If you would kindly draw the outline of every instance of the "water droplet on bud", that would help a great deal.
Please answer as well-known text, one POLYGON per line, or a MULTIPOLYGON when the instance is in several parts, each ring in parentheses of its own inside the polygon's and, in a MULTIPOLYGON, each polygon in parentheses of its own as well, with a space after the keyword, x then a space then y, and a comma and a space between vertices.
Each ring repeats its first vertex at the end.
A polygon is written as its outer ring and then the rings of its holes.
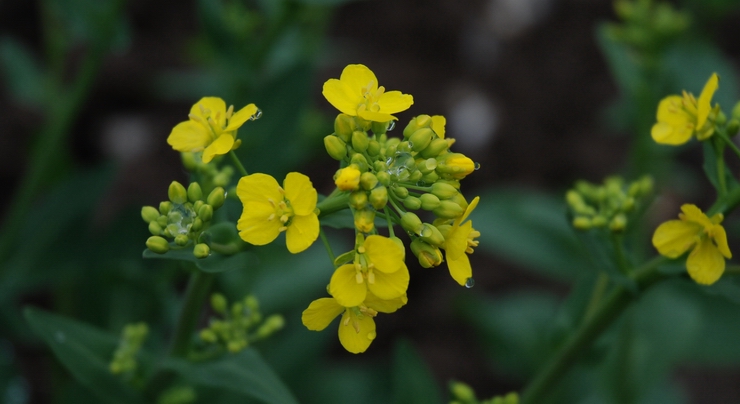
POLYGON ((468 278, 465 284, 465 287, 468 288, 472 288, 475 284, 475 282, 473 278, 471 277, 469 278, 468 278))
POLYGON ((249 120, 254 121, 261 118, 262 114, 262 111, 259 109, 258 108, 254 115, 252 115, 249 119, 249 120))
POLYGON ((479 162, 475 162, 474 165, 474 170, 476 170, 476 171, 480 169, 481 165, 479 162))
POLYGON ((372 341, 373 340, 376 338, 376 334, 377 335, 375 331, 372 331, 367 334, 367 338, 372 341))
POLYGON ((388 131, 392 131, 395 127, 396 124, 395 121, 390 121, 390 122, 386 130, 388 131))

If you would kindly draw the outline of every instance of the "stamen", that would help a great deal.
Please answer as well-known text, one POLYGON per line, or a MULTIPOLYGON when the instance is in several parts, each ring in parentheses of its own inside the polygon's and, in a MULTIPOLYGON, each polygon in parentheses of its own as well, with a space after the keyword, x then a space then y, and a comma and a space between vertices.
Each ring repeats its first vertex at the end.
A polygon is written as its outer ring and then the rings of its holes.
POLYGON ((232 117, 234 108, 231 104, 226 112, 226 118, 229 119, 232 117))
POLYGON ((267 220, 270 221, 274 220, 276 216, 273 212, 270 216, 268 216, 267 220))
POLYGON ((375 276, 373 271, 369 271, 368 274, 368 281, 370 284, 374 284, 375 282, 375 276))
POLYGON ((356 275, 356 282, 359 284, 363 283, 363 277, 361 272, 357 272, 356 275))
POLYGON ((354 330, 355 328, 356 333, 359 333, 360 331, 360 326, 358 321, 353 321, 352 323, 354 330))
POLYGON ((284 226, 279 228, 279 232, 282 232, 287 230, 287 228, 288 227, 284 226))
POLYGON ((288 222, 290 218, 289 217, 288 215, 284 214, 280 217, 280 221, 284 224, 288 222))

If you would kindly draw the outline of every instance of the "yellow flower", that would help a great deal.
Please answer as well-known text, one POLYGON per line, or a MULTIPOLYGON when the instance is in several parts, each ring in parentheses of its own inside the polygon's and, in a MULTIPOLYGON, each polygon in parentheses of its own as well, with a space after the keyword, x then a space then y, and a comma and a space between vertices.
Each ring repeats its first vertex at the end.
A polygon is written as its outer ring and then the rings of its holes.
POLYGON ((693 204, 684 204, 679 215, 680 220, 671 220, 661 224, 656 230, 651 241, 660 254, 672 259, 679 257, 691 248, 692 250, 687 259, 686 265, 688 273, 697 283, 709 285, 717 281, 725 270, 725 258, 730 259, 732 255, 729 249, 725 229, 720 224, 723 219, 723 214, 716 214, 710 218, 693 204))
POLYGON ((343 113, 352 116, 358 116, 368 121, 385 122, 398 119, 391 114, 407 110, 413 103, 413 97, 407 94, 403 94, 399 91, 390 91, 386 92, 383 86, 378 87, 378 82, 374 73, 364 65, 356 64, 345 67, 339 79, 330 79, 324 83, 322 94, 332 105, 343 113))
POLYGON ((338 170, 335 181, 335 185, 342 191, 352 191, 357 190, 359 186, 361 173, 357 167, 353 165, 338 170))
POLYGON ((286 177, 282 188, 274 178, 268 175, 259 173, 243 177, 239 181, 236 191, 244 207, 243 212, 237 224, 240 236, 244 241, 256 245, 264 245, 274 241, 281 231, 286 231, 287 248, 292 253, 298 253, 308 248, 317 238, 319 234, 319 221, 315 211, 317 200, 317 192, 313 187, 309 178, 301 173, 291 172, 286 177))
POLYGON ((713 112, 711 105, 711 100, 718 87, 719 78, 714 72, 703 88, 698 100, 691 94, 684 91, 682 96, 672 95, 664 98, 659 104, 657 112, 657 123, 651 128, 651 136, 657 143, 671 145, 680 145, 686 143, 695 133, 698 140, 704 140, 710 137, 714 132, 714 125, 709 115, 715 116, 718 112, 718 105, 713 112))
POLYGON ((321 298, 312 302, 302 315, 302 322, 309 330, 320 331, 326 328, 338 315, 342 313, 338 334, 340 342, 345 349, 352 353, 362 353, 367 349, 376 336, 376 329, 374 318, 378 312, 392 313, 407 303, 407 296, 403 295, 391 300, 382 300, 369 293, 363 303, 357 306, 351 307, 342 306, 333 298, 321 298))
POLYGON ((249 104, 234 114, 233 105, 227 109, 224 101, 217 97, 204 97, 191 107, 189 120, 180 123, 174 127, 166 142, 176 150, 182 152, 198 152, 203 151, 202 160, 206 163, 210 162, 215 156, 225 154, 234 148, 237 130, 249 119, 259 112, 255 104, 249 104))
POLYGON ((480 236, 480 232, 473 229, 471 221, 463 222, 475 208, 479 201, 480 197, 475 197, 467 207, 463 215, 453 221, 452 225, 449 229, 445 229, 445 243, 444 247, 446 254, 446 260, 450 274, 455 281, 462 286, 465 286, 469 279, 472 278, 472 268, 469 259, 467 255, 473 253, 473 248, 478 246, 479 242, 475 239, 480 236))
POLYGON ((390 238, 377 235, 370 235, 365 239, 363 244, 356 249, 354 263, 343 265, 336 269, 330 280, 329 292, 342 306, 349 307, 357 306, 364 301, 369 292, 385 300, 394 299, 406 293, 410 278, 408 270, 404 262, 405 256, 405 251, 403 247, 390 238))

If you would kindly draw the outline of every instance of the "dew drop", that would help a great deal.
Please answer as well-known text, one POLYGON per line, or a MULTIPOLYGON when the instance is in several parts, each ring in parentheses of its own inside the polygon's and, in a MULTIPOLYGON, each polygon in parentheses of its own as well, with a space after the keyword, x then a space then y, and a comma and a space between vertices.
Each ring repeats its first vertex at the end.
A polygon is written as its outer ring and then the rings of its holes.
POLYGON ((64 343, 66 340, 66 335, 61 331, 57 331, 55 334, 55 338, 57 342, 62 343, 64 343))
POLYGON ((465 284, 465 287, 468 288, 472 288, 475 284, 475 282, 473 278, 471 277, 469 278, 468 278, 465 284))
POLYGON ((416 183, 417 186, 426 186, 426 182, 422 180, 421 180, 416 183))
POLYGON ((252 121, 253 121, 261 118, 262 114, 262 111, 259 109, 258 108, 254 115, 253 115, 248 119, 252 121))
POLYGON ((367 338, 372 341, 373 340, 376 338, 376 334, 377 335, 375 331, 372 331, 367 334, 367 338))
POLYGON ((474 165, 474 170, 476 170, 476 171, 480 169, 481 165, 479 162, 475 162, 474 165))
POLYGON ((408 143, 408 148, 411 149, 413 148, 413 142, 409 140, 408 143))
POLYGON ((390 122, 386 130, 388 131, 392 131, 395 127, 396 125, 395 121, 390 121, 390 122))
POLYGON ((386 165, 390 166, 393 162, 393 158, 392 157, 388 157, 386 160, 386 165))

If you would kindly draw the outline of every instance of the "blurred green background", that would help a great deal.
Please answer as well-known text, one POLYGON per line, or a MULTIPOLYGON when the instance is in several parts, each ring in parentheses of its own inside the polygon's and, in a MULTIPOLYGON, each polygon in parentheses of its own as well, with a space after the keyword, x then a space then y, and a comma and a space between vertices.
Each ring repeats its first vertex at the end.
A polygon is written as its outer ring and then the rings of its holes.
MULTIPOLYGON (((476 287, 464 290, 452 282, 445 268, 422 269, 410 258, 409 304, 395 314, 378 317, 378 336, 367 353, 355 357, 340 348, 334 325, 319 334, 305 330, 299 313, 315 298, 323 297, 332 266, 320 244, 298 256, 289 256, 281 244, 254 249, 248 266, 220 274, 214 286, 233 300, 254 292, 266 314, 285 314, 286 328, 256 348, 301 403, 444 403, 449 379, 465 381, 483 398, 519 389, 577 323, 597 271, 566 220, 563 194, 578 178, 597 183, 610 174, 654 174, 660 195, 644 220, 645 231, 635 236, 635 257, 653 256, 647 237, 661 220, 674 217, 681 203, 711 204, 713 192, 702 176, 700 147, 668 149, 653 145, 648 135, 660 97, 686 89, 697 94, 712 71, 723 77, 715 100, 729 110, 738 98, 737 68, 740 56, 740 2, 687 0, 671 3, 686 16, 686 26, 661 38, 660 21, 635 22, 637 30, 617 32, 612 27, 619 19, 611 1, 548 0, 404 1, 281 0, 113 1, 75 0, 19 1, 0 1, 0 178, 6 187, 0 198, 0 403, 95 403, 101 398, 67 371, 22 316, 23 307, 33 306, 94 326, 116 338, 124 324, 146 320, 152 332, 145 348, 160 352, 173 326, 186 275, 175 261, 141 259, 148 232, 139 215, 140 207, 163 201, 170 181, 188 181, 178 155, 165 143, 168 134, 200 96, 217 95, 238 108, 253 101, 265 114, 239 131, 243 144, 238 152, 248 171, 282 176, 293 169, 307 173, 321 194, 331 193, 336 163, 323 151, 322 138, 331 132, 336 113, 321 95, 321 84, 351 62, 368 65, 387 89, 413 94, 415 105, 398 116, 401 125, 418 114, 445 114, 448 135, 457 139, 455 146, 482 166, 462 183, 465 196, 483 198, 472 218, 482 237, 472 261, 476 287), (644 39, 644 27, 659 27, 644 39)), ((642 297, 587 353, 550 398, 551 402, 605 403, 740 403, 740 288, 731 276, 710 288, 699 288, 684 277, 661 284, 642 297)), ((232 402, 240 393, 206 385, 199 387, 200 402, 232 402)), ((336 252, 346 248, 346 230, 328 231, 336 252)), ((235 220, 240 204, 230 200, 226 215, 235 220)), ((739 229, 728 220, 731 248, 739 229)))

